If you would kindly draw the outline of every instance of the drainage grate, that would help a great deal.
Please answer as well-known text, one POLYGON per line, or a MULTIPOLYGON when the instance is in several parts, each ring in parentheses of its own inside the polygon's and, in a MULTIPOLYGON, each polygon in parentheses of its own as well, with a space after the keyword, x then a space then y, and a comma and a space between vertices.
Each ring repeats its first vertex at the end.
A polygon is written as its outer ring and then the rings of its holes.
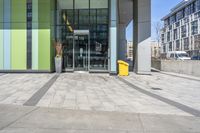
POLYGON ((161 88, 157 88, 153 87, 150 89, 155 90, 163 90, 161 88))

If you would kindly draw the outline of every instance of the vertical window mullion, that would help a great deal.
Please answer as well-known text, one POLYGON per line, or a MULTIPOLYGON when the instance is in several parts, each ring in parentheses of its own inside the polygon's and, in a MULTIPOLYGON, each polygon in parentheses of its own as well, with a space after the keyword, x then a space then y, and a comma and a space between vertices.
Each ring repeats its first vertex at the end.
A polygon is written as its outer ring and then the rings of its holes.
POLYGON ((32 69, 32 0, 27 0, 27 69, 32 69))

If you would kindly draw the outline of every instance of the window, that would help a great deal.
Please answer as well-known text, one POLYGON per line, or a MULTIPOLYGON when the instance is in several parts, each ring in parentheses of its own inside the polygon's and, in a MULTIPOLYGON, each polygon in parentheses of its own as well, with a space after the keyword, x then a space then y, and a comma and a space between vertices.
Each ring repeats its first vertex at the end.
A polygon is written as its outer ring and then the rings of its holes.
POLYGON ((167 32, 167 40, 169 43, 170 39, 170 32, 167 32))
POLYGON ((187 32, 186 25, 185 25, 181 27, 181 35, 182 37, 186 37, 187 32))
POLYGON ((162 33, 161 38, 162 43, 164 43, 164 33, 163 35, 162 33))
POLYGON ((169 45, 169 51, 172 51, 172 42, 170 42, 169 45))
POLYGON ((166 26, 170 25, 170 19, 168 17, 165 21, 164 19, 164 25, 166 26))
POLYGON ((178 22, 175 24, 177 28, 178 27, 180 26, 180 22, 178 22))
POLYGON ((188 23, 189 22, 189 18, 187 16, 184 20, 184 24, 188 23))
POLYGON ((163 48, 163 52, 166 52, 166 46, 164 44, 163 48))
POLYGON ((191 23, 192 35, 197 34, 198 34, 198 21, 196 21, 198 20, 194 21, 191 23))
POLYGON ((176 15, 174 15, 170 17, 170 24, 172 24, 176 22, 176 15))
POLYGON ((190 14, 189 10, 189 6, 187 6, 186 8, 185 6, 184 12, 184 16, 188 16, 190 14))
POLYGON ((184 50, 189 50, 189 38, 185 38, 184 41, 184 50))
POLYGON ((177 29, 174 29, 174 39, 175 41, 178 37, 177 29))
POLYGON ((200 9, 200 0, 197 0, 196 3, 196 10, 199 11, 200 9))
POLYGON ((180 10, 182 11, 177 12, 176 17, 177 21, 178 21, 184 17, 184 10, 180 10))
POLYGON ((180 41, 178 39, 176 42, 176 51, 179 51, 180 49, 180 41))
POLYGON ((186 7, 185 7, 184 11, 185 13, 184 12, 185 16, 187 16, 195 12, 196 12, 197 8, 197 2, 194 2, 192 3, 186 7))
POLYGON ((196 50, 199 50, 200 48, 200 35, 196 35, 195 34, 194 39, 195 46, 194 46, 196 50))
POLYGON ((27 69, 31 69, 32 67, 32 0, 27 0, 27 69))

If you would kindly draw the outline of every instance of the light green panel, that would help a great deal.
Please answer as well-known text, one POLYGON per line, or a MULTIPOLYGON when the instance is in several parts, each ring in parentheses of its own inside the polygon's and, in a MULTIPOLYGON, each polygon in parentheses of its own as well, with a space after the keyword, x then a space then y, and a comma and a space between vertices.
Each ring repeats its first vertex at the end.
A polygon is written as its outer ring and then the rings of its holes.
POLYGON ((0 70, 4 69, 3 68, 3 57, 4 59, 3 54, 4 56, 3 51, 3 22, 2 24, 3 20, 3 0, 0 0, 0 70))
POLYGON ((50 57, 51 59, 50 54, 50 29, 39 29, 38 36, 39 34, 38 38, 39 42, 38 40, 39 44, 39 70, 49 70, 51 69, 50 64, 50 57))
POLYGON ((11 14, 11 35, 11 69, 14 70, 26 70, 27 68, 27 48, 26 43, 27 45, 27 38, 26 21, 26 0, 12 0, 11 5, 12 9, 11 14))
POLYGON ((34 70, 38 70, 38 0, 33 0, 32 3, 32 29, 33 27, 32 32, 32 69, 34 70))
POLYGON ((11 66, 12 70, 24 70, 28 69, 26 67, 26 62, 27 58, 26 56, 27 54, 26 41, 27 43, 26 38, 27 34, 26 30, 18 29, 12 29, 11 34, 11 45, 12 43, 11 52, 11 66))

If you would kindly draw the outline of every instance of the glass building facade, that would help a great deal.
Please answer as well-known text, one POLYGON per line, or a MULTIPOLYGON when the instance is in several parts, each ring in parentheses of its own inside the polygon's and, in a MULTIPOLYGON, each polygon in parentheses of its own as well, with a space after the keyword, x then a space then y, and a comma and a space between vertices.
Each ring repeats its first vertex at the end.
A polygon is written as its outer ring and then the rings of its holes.
POLYGON ((56 17, 57 22, 56 25, 56 38, 62 42, 64 47, 63 54, 63 66, 66 71, 75 70, 108 70, 108 51, 109 43, 108 45, 109 29, 109 8, 108 10, 109 0, 68 0, 62 1, 64 0, 58 0, 56 8, 57 12, 56 17))
POLYGON ((55 51, 53 45, 54 41, 60 41, 63 45, 63 70, 68 71, 74 71, 78 70, 89 71, 108 71, 109 67, 109 34, 110 18, 109 12, 110 10, 109 3, 114 0, 0 0, 0 71, 54 71, 54 59, 55 51))

